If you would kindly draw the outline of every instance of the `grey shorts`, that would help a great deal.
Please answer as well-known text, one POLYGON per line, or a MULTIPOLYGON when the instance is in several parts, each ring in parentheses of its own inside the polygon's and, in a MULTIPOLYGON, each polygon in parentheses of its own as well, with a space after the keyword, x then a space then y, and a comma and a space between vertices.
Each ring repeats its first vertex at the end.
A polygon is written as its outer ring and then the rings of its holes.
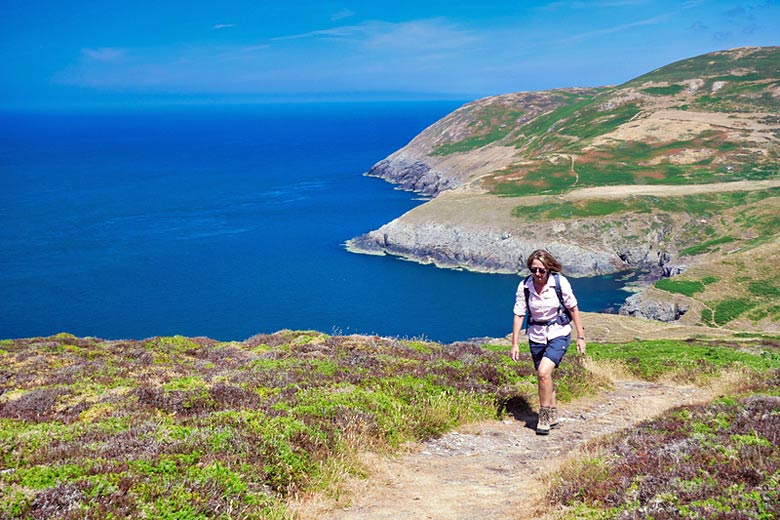
POLYGON ((571 340, 571 334, 550 339, 547 343, 538 343, 529 340, 530 350, 535 367, 537 370, 541 361, 544 357, 551 359, 557 368, 569 347, 571 340))

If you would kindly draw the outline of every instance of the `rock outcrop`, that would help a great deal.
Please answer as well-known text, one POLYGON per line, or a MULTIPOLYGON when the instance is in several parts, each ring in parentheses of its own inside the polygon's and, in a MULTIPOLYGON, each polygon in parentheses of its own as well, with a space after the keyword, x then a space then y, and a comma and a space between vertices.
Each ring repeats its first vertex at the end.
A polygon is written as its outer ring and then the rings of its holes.
POLYGON ((532 251, 542 248, 549 250, 566 266, 566 273, 574 277, 604 275, 632 269, 652 270, 658 265, 646 247, 641 244, 624 244, 624 249, 619 251, 606 247, 589 247, 573 241, 533 236, 517 236, 508 230, 455 227, 442 223, 407 224, 404 220, 397 219, 377 229, 347 242, 349 251, 371 254, 388 254, 445 268, 460 268, 474 271, 500 273, 515 273, 525 268, 525 260, 532 251))
POLYGON ((628 316, 655 320, 665 322, 673 322, 679 320, 689 309, 675 302, 664 302, 653 299, 642 293, 637 293, 627 298, 625 303, 619 309, 618 314, 628 316))
POLYGON ((444 190, 455 187, 456 183, 453 179, 446 177, 423 160, 410 157, 384 159, 372 167, 366 175, 372 177, 377 177, 397 185, 399 189, 416 192, 425 196, 434 197, 444 190))

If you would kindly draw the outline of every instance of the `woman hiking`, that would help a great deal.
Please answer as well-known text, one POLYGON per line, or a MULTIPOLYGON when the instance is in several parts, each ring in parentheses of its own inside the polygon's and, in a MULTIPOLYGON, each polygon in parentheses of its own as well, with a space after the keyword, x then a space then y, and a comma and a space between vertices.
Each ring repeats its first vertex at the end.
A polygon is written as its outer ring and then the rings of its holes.
POLYGON ((554 386, 552 380, 553 370, 559 365, 571 342, 572 322, 577 334, 576 344, 579 354, 585 354, 586 346, 584 330, 576 300, 569 281, 561 274, 562 266, 547 250, 535 250, 528 258, 526 264, 531 273, 518 286, 514 308, 514 317, 510 357, 517 362, 519 358, 518 342, 524 318, 528 312, 527 334, 530 350, 538 379, 538 389, 540 408, 536 430, 537 435, 548 435, 551 428, 559 427, 554 386))

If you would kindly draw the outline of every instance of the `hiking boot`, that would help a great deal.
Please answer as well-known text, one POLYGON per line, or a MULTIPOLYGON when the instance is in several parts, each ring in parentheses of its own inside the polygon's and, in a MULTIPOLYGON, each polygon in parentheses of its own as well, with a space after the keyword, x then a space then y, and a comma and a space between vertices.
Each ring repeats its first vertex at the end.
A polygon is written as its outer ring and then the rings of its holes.
POLYGON ((538 416, 538 420, 536 430, 536 435, 545 435, 549 434, 550 428, 551 407, 540 407, 538 416))
POLYGON ((551 409, 550 407, 551 412, 550 417, 550 429, 555 429, 560 428, 560 424, 558 415, 558 411, 556 407, 552 407, 551 409))

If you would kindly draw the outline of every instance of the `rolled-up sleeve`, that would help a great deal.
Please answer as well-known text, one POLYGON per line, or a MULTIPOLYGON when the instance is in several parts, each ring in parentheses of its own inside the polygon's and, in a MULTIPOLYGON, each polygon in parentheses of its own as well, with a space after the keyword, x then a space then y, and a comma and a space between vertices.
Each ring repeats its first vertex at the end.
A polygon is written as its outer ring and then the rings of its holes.
POLYGON ((572 287, 568 279, 563 276, 560 276, 560 282, 564 305, 568 310, 578 305, 578 303, 573 291, 572 287))
POLYGON ((514 314, 518 316, 524 316, 526 313, 526 305, 524 289, 524 281, 521 281, 518 286, 516 293, 516 297, 514 307, 514 314))

